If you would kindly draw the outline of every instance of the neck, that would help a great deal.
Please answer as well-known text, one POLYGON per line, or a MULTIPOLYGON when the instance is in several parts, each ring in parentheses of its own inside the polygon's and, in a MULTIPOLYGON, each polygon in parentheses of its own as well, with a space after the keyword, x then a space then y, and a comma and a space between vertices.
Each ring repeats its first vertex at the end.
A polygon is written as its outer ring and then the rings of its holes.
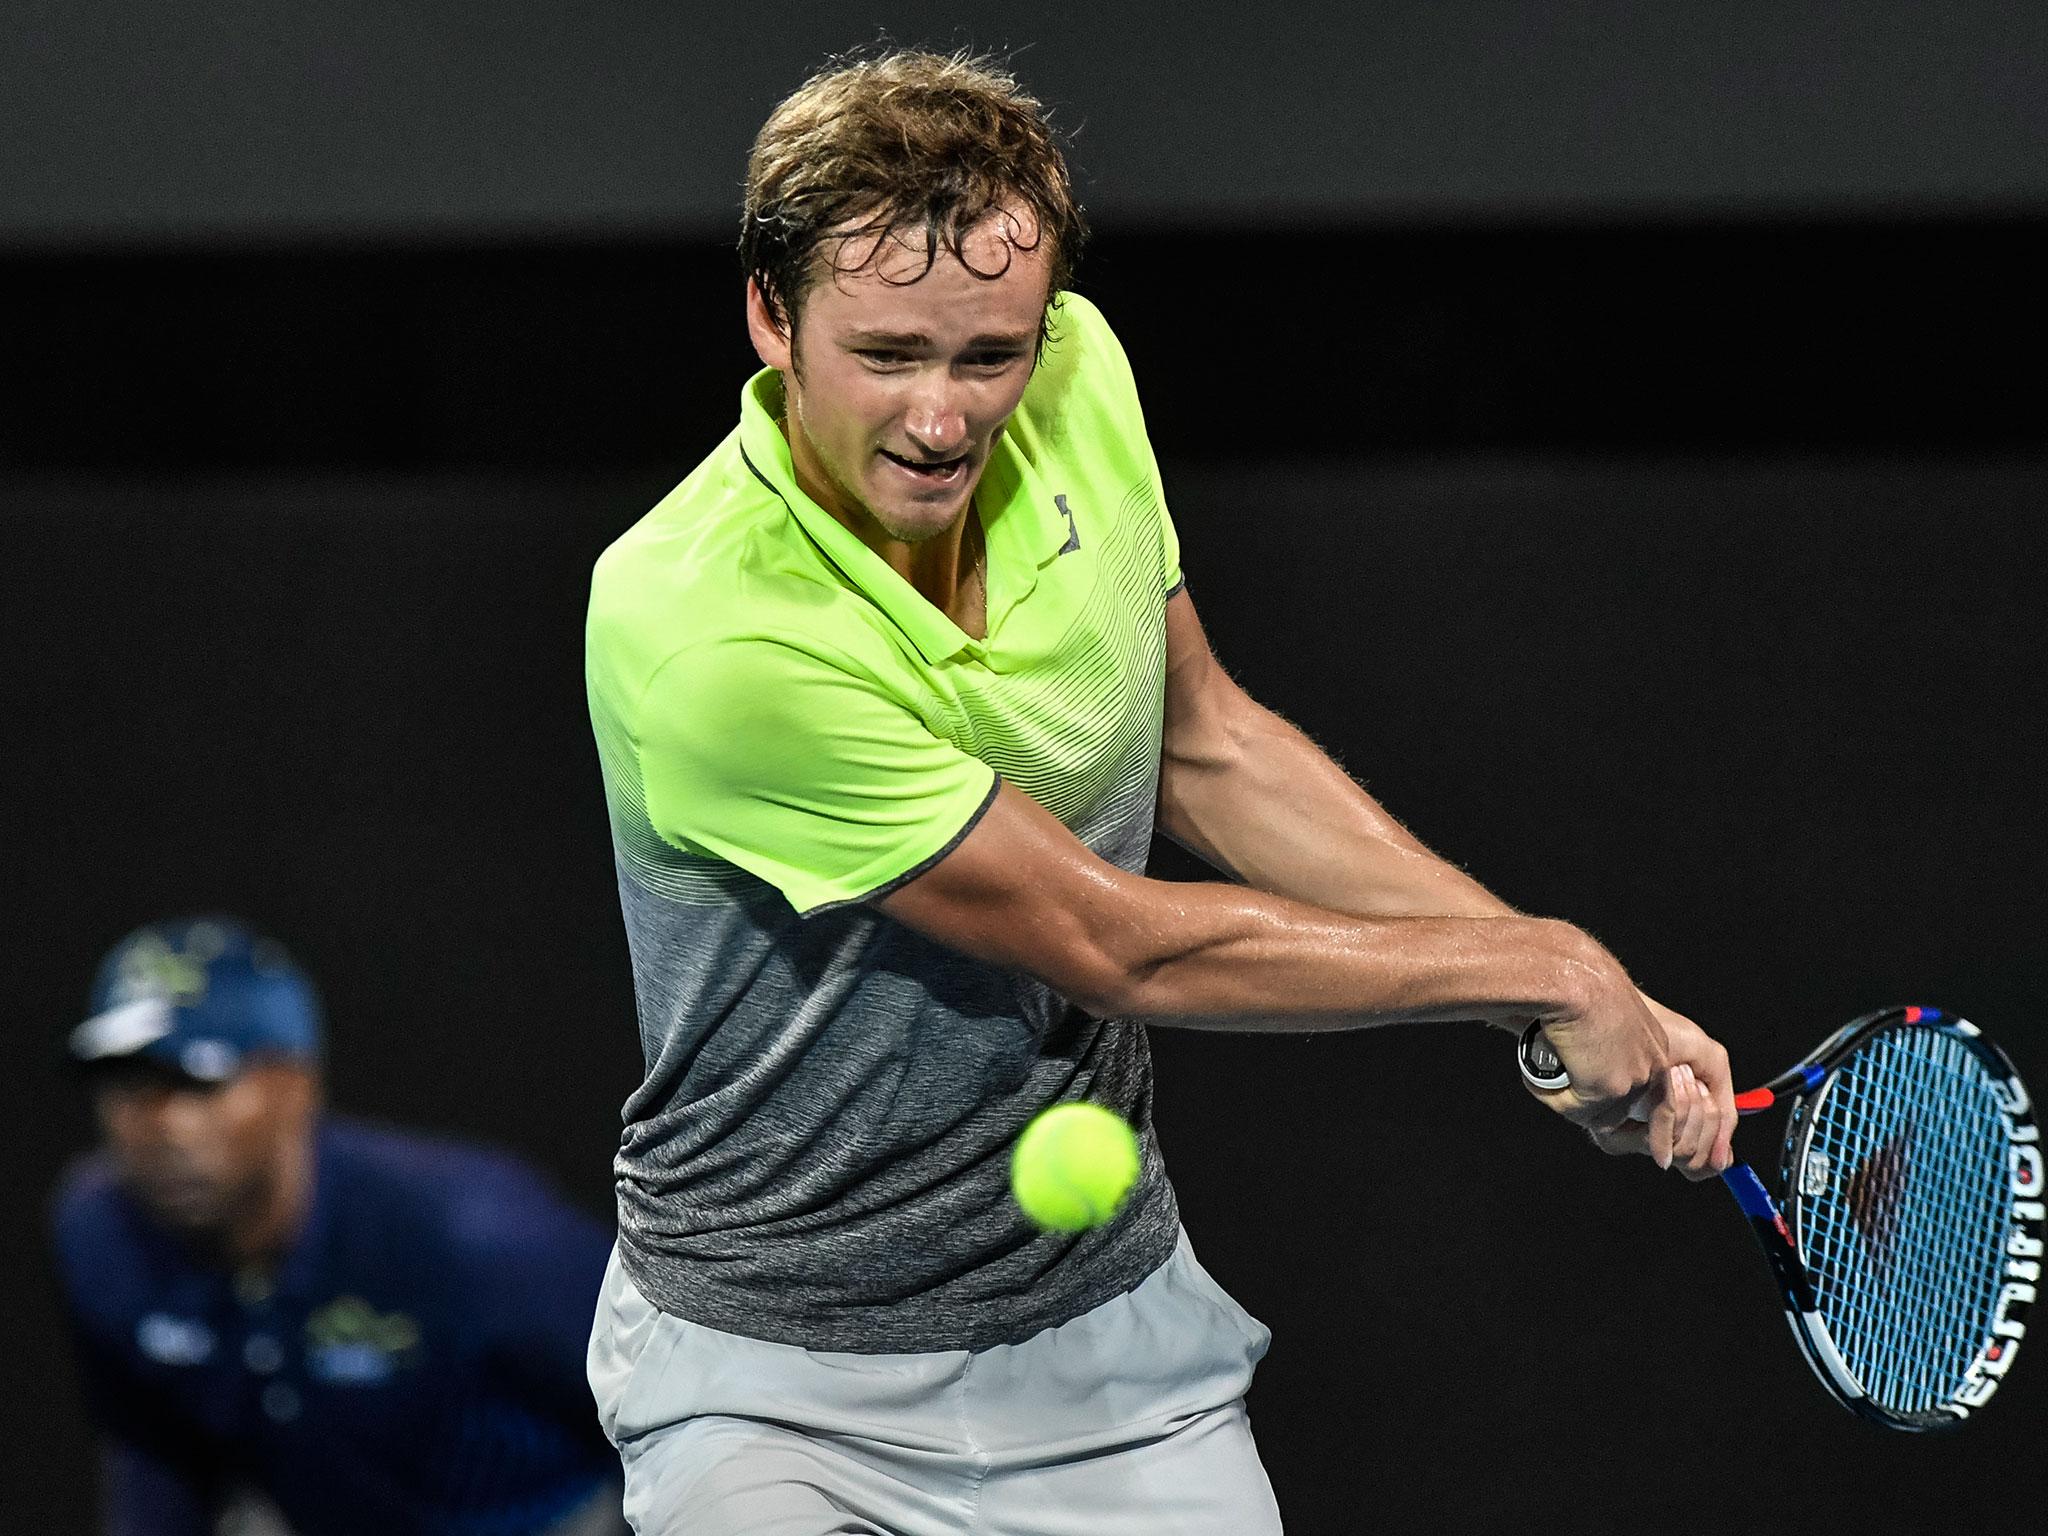
POLYGON ((817 465, 807 435, 792 426, 786 396, 776 420, 790 446, 792 468, 799 490, 846 528, 919 593, 974 638, 986 638, 986 569, 983 533, 973 497, 953 524, 933 537, 914 543, 894 538, 864 508, 850 501, 817 465))
POLYGON ((275 1178, 269 1181, 260 1197, 228 1224, 218 1237, 218 1257, 232 1268, 274 1269, 304 1227, 310 1212, 314 1179, 314 1161, 311 1137, 296 1139, 278 1158, 275 1178))
POLYGON ((887 539, 893 551, 877 548, 877 552, 921 594, 969 633, 979 634, 979 625, 966 622, 970 609, 978 613, 982 607, 985 578, 984 542, 980 521, 971 498, 962 516, 944 534, 915 545, 887 539))

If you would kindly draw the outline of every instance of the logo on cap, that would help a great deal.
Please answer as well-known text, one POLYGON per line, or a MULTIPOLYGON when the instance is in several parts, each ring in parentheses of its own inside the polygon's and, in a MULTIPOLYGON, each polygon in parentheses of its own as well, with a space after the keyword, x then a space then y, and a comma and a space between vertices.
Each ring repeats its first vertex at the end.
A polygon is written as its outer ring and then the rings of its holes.
POLYGON ((131 934, 103 960, 94 989, 95 1015, 73 1031, 69 1045, 75 1058, 88 1063, 141 1055, 200 1082, 222 1082, 234 1076, 254 1053, 309 1060, 319 1056, 318 1004, 311 987, 280 946, 225 918, 203 918, 150 925, 131 934))

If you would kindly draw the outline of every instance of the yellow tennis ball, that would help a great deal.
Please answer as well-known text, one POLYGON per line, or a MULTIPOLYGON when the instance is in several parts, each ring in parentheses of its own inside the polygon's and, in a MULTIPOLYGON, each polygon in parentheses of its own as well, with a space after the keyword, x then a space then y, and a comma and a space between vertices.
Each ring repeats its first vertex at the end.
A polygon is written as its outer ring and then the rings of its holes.
POLYGON ((1129 1124, 1111 1110, 1089 1102, 1067 1102, 1046 1109, 1029 1124, 1014 1146, 1011 1167, 1012 1191, 1019 1206, 1034 1223, 1047 1230, 1073 1233, 1103 1225, 1115 1215, 1137 1179, 1140 1160, 1137 1138, 1129 1124))

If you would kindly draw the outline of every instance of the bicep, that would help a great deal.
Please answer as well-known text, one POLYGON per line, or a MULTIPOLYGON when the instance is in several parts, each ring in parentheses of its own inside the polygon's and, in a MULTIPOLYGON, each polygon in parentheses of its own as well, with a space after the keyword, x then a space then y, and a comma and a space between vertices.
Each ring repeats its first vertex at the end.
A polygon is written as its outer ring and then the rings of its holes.
POLYGON ((1092 1012, 1113 1013, 1146 928, 1165 924, 1152 883, 1101 859, 1050 813, 1017 787, 999 780, 995 796, 969 833, 937 862, 875 902, 881 911, 923 935, 982 962, 1033 975, 1092 1012))
POLYGON ((1222 789, 1225 804, 1229 803, 1229 775, 1246 762, 1249 743, 1256 737, 1262 712, 1217 661, 1189 595, 1183 587, 1167 604, 1167 672, 1158 804, 1158 831, 1235 877, 1234 869, 1203 822, 1213 820, 1213 805, 1222 789))
POLYGON ((1164 735, 1169 756, 1177 741, 1201 732, 1226 703, 1227 692, 1237 688, 1217 661, 1187 589, 1183 586, 1166 602, 1166 684, 1164 735))

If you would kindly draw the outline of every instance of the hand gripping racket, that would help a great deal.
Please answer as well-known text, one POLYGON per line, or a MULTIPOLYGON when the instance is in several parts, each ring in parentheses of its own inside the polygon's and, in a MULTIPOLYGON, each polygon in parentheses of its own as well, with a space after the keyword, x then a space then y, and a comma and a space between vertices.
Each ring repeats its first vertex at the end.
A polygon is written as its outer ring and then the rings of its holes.
MULTIPOLYGON (((1764 1248, 1803 1354, 1825 1387, 1858 1415, 1892 1429, 1919 1431, 1957 1426, 1992 1397, 2018 1354, 2043 1263, 2044 1163, 2028 1095, 2010 1059, 1970 1023, 1930 1007, 1893 1007, 1857 1018, 1824 1041, 1805 1061, 1734 1101, 1745 1117, 1789 1099, 1791 1112, 1780 1159, 1778 1200, 1748 1164, 1736 1161, 1721 1175, 1764 1248)), ((1569 1086, 1570 1077, 1536 1023, 1524 1031, 1518 1054, 1524 1077, 1539 1093, 1569 1086)))

